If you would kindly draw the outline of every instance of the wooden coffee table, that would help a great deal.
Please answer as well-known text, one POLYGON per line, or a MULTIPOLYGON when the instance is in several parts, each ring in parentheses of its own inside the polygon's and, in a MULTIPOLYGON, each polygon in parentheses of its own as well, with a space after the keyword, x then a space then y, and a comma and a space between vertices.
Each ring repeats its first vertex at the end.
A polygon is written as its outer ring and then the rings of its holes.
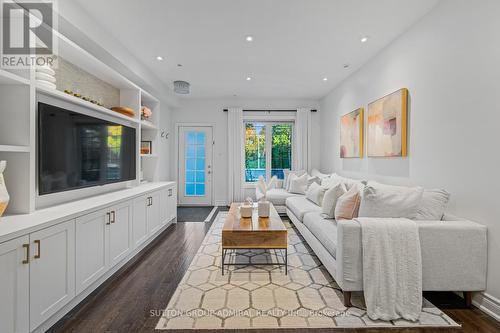
POLYGON ((256 207, 251 218, 242 218, 240 214, 239 207, 242 203, 232 203, 224 224, 222 232, 222 274, 224 274, 224 266, 233 265, 274 265, 285 266, 285 274, 287 274, 287 249, 288 243, 287 230, 274 206, 271 203, 269 217, 265 218, 258 217, 258 213, 256 207), (282 255, 283 262, 259 263, 226 263, 225 261, 228 250, 235 250, 238 249, 253 249, 280 250, 280 254, 284 249, 284 256, 282 255))

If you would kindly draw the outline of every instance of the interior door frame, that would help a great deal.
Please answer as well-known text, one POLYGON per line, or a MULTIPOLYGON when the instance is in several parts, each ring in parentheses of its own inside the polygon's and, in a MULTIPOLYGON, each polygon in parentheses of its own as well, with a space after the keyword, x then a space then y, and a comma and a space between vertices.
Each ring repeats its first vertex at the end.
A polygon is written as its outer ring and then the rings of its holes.
MULTIPOLYGON (((174 145, 175 159, 174 166, 175 174, 174 178, 177 184, 179 185, 179 137, 180 127, 210 127, 212 130, 212 140, 213 140, 211 157, 212 163, 212 175, 211 196, 211 200, 210 205, 214 207, 215 197, 215 185, 214 187, 216 171, 214 160, 214 154, 216 138, 215 132, 216 124, 207 122, 208 123, 192 122, 194 123, 186 122, 181 122, 179 123, 175 123, 175 141, 174 145)), ((177 186, 177 206, 196 206, 196 204, 180 204, 179 201, 180 194, 179 192, 181 187, 182 186, 177 186)))

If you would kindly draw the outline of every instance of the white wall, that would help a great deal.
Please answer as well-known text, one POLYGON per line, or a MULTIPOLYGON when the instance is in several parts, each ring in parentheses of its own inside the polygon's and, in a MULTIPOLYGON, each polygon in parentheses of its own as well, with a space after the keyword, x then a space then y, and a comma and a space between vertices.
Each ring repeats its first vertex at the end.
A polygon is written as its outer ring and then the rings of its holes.
MULTIPOLYGON (((227 165, 228 151, 227 122, 227 113, 222 110, 229 107, 241 107, 245 109, 295 109, 298 107, 307 107, 316 108, 320 105, 317 101, 309 100, 239 100, 235 98, 226 100, 212 99, 206 99, 182 100, 180 108, 172 111, 172 121, 174 124, 181 123, 211 123, 215 124, 215 129, 214 136, 215 140, 214 155, 214 197, 216 205, 222 205, 227 204, 227 191, 228 187, 227 176, 228 172, 227 165)), ((312 163, 313 166, 319 167, 319 114, 313 112, 312 121, 312 126, 313 132, 318 134, 314 136, 312 145, 318 148, 313 150, 312 163)), ((175 174, 176 166, 172 163, 171 168, 172 172, 171 176, 172 180, 177 178, 175 174)), ((254 191, 249 191, 249 194, 254 193, 254 191)))
MULTIPOLYGON (((321 101, 321 166, 324 171, 335 171, 343 175, 367 178, 398 184, 419 184, 425 187, 443 187, 453 194, 448 211, 488 226, 489 257, 487 294, 500 299, 500 262, 497 256, 500 252, 500 209, 497 192, 499 182, 496 177, 500 165, 498 140, 500 113, 497 97, 500 90, 500 44, 498 34, 500 30, 500 2, 495 0, 483 1, 449 0, 444 1, 412 28, 397 39, 357 72, 342 83, 321 101), (409 158, 387 158, 339 159, 339 117, 378 98, 403 87, 408 87, 410 96, 409 135, 409 158)), ((476 299, 492 309, 493 305, 482 297, 476 299)))

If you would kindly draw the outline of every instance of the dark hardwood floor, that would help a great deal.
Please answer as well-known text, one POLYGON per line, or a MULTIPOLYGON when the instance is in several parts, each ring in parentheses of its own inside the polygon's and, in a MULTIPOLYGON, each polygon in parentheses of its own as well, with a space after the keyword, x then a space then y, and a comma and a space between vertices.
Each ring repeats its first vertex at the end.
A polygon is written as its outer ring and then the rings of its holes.
MULTIPOLYGON (((176 288, 190 264, 211 224, 209 223, 178 223, 168 229, 153 243, 112 277, 102 286, 51 328, 49 332, 153 332, 160 317, 151 314, 156 309, 159 313, 166 307, 176 288)), ((456 302, 450 294, 425 295, 434 301, 449 303, 447 297, 451 298, 451 303, 441 308, 446 307, 445 312, 462 326, 462 328, 372 329, 335 329, 335 332, 362 332, 366 333, 387 331, 396 333, 411 332, 430 333, 441 332, 482 333, 500 332, 500 324, 477 309, 461 309, 461 303, 454 305, 456 302)), ((290 332, 326 332, 332 329, 279 329, 277 330, 246 330, 251 333, 259 333, 260 331, 285 333, 290 332)))

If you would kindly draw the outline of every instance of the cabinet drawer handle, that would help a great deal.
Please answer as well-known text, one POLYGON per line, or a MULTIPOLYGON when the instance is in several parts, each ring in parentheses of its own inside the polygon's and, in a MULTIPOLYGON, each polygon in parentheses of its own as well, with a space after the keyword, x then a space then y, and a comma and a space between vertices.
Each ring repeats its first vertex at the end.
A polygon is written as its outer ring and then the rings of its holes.
POLYGON ((30 246, 29 244, 24 244, 22 245, 26 250, 26 256, 24 260, 23 259, 22 264, 29 264, 30 246))
POLYGON ((168 194, 169 192, 169 197, 171 197, 173 192, 172 189, 169 189, 168 194))
POLYGON ((150 197, 150 205, 153 205, 153 199, 154 198, 150 197))
POLYGON ((111 223, 115 223, 115 211, 111 211, 111 214, 112 218, 111 223))
POLYGON ((34 256, 35 259, 39 259, 41 256, 41 244, 40 240, 35 240, 34 242, 37 246, 37 252, 34 256))
POLYGON ((108 212, 106 213, 107 219, 106 225, 110 225, 111 221, 111 217, 109 216, 111 216, 110 212, 108 212))

